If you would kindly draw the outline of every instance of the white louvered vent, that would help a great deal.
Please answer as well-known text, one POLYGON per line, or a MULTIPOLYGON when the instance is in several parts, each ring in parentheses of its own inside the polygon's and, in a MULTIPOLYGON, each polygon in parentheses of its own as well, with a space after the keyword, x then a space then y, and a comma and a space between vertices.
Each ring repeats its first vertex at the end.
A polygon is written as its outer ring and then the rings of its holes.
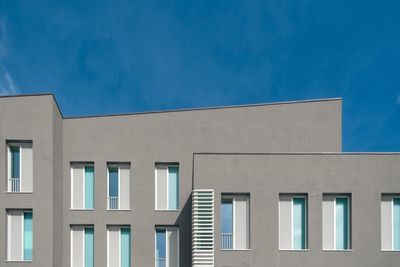
POLYGON ((192 258, 193 262, 192 267, 214 267, 214 190, 210 189, 199 189, 193 190, 192 199, 192 231, 193 235, 192 246, 193 256, 192 258))

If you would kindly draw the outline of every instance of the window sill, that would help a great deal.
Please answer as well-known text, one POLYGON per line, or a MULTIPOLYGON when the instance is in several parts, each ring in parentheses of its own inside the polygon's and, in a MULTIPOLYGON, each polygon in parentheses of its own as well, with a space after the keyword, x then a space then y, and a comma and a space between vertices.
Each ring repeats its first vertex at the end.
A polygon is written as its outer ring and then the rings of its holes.
POLYGON ((353 249, 336 250, 334 249, 325 249, 327 250, 322 250, 322 252, 340 252, 338 253, 343 252, 353 252, 353 249))
POLYGON ((96 209, 74 209, 70 208, 69 211, 93 211, 96 209))
POLYGON ((33 260, 6 260, 3 262, 8 263, 33 263, 33 260))
POLYGON ((180 212, 180 209, 156 209, 153 211, 158 212, 180 212))
POLYGON ((280 249, 277 251, 282 252, 308 252, 311 250, 309 249, 280 249))
POLYGON ((219 249, 222 251, 233 251, 231 252, 240 251, 251 251, 251 249, 219 249))
POLYGON ((131 211, 131 209, 106 209, 106 211, 131 211))
POLYGON ((399 253, 400 251, 400 250, 381 250, 381 252, 388 252, 391 253, 389 252, 399 253))
POLYGON ((9 194, 33 194, 33 192, 16 192, 4 191, 4 193, 9 194))

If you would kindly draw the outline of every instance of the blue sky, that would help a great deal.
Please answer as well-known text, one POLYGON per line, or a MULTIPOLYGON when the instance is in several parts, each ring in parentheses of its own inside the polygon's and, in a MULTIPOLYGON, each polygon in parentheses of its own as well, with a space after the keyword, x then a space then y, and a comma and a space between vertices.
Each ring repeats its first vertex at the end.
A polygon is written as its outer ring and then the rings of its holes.
POLYGON ((400 1, 322 1, 318 0, 240 1, 108 1, 0 0, 0 94, 54 92, 65 116, 99 114, 256 103, 334 97, 343 97, 343 151, 400 151, 400 1))

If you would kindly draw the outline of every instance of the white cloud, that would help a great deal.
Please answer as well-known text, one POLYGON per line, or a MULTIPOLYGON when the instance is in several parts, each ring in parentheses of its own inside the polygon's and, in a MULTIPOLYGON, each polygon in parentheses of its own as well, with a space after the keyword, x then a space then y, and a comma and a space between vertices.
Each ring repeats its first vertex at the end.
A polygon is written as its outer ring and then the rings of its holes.
POLYGON ((19 91, 18 87, 13 79, 9 73, 0 66, 0 95, 18 94, 20 92, 19 91))
POLYGON ((0 95, 4 95, 17 94, 20 92, 16 83, 9 72, 4 66, 2 62, 4 57, 6 56, 6 21, 5 19, 0 17, 0 95))

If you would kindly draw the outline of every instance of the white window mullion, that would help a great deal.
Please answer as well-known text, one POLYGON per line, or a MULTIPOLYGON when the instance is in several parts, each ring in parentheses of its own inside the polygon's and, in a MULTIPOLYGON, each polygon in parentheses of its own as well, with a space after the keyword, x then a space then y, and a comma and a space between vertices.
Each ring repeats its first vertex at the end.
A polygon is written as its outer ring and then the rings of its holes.
POLYGON ((11 244, 12 244, 11 240, 12 236, 11 235, 12 231, 11 214, 7 213, 7 245, 7 259, 10 260, 11 258, 11 244))
POLYGON ((394 199, 395 198, 391 197, 391 249, 394 250, 394 199))
POLYGON ((86 180, 86 169, 84 164, 82 167, 83 168, 83 172, 82 187, 83 191, 82 189, 82 207, 80 208, 85 209, 86 205, 86 200, 85 196, 86 192, 85 184, 86 180))
POLYGON ((171 267, 169 266, 170 264, 170 256, 169 258, 170 250, 170 237, 169 239, 170 232, 167 227, 165 232, 165 236, 166 240, 165 239, 166 248, 166 252, 165 259, 166 267, 171 267))
POLYGON ((170 174, 169 169, 169 165, 167 168, 167 172, 166 187, 165 186, 166 192, 166 209, 168 210, 170 209, 169 204, 169 187, 170 181, 169 172, 170 174))
POLYGON ((22 185, 24 178, 23 180, 22 166, 23 164, 22 159, 23 161, 22 156, 23 152, 22 151, 22 146, 18 146, 19 148, 19 192, 23 191, 22 190, 22 185))
POLYGON ((334 203, 333 207, 334 209, 333 214, 334 222, 333 233, 334 247, 335 251, 337 249, 336 242, 337 237, 336 236, 336 229, 337 225, 336 216, 336 197, 334 197, 334 203))
POLYGON ((121 252, 122 248, 121 243, 121 227, 119 227, 118 243, 119 244, 118 259, 118 266, 120 267, 121 265, 121 252))
POLYGON ((82 253, 83 257, 82 258, 82 266, 85 266, 85 259, 86 255, 85 250, 85 241, 86 229, 87 228, 83 227, 83 231, 82 246, 83 250, 82 253))
POLYGON ((121 192, 120 188, 121 184, 121 170, 119 166, 118 168, 118 209, 121 209, 121 192))
POLYGON ((292 195, 290 202, 290 206, 291 212, 290 210, 291 217, 290 215, 291 219, 291 242, 290 249, 293 249, 294 245, 293 247, 294 241, 294 226, 293 205, 293 197, 292 195))
POLYGON ((158 204, 158 188, 157 179, 158 181, 157 166, 155 169, 155 204, 156 210, 159 209, 158 204))
POLYGON ((109 202, 110 204, 109 196, 110 198, 109 193, 109 167, 107 167, 107 191, 106 196, 107 194, 107 201, 106 199, 107 203, 107 209, 110 209, 109 202))
POLYGON ((236 217, 236 203, 235 198, 232 198, 232 249, 236 249, 236 217))
POLYGON ((21 226, 21 251, 20 255, 21 253, 21 259, 19 260, 23 261, 24 259, 24 226, 25 222, 24 213, 25 212, 21 211, 22 215, 21 214, 22 219, 21 226))

